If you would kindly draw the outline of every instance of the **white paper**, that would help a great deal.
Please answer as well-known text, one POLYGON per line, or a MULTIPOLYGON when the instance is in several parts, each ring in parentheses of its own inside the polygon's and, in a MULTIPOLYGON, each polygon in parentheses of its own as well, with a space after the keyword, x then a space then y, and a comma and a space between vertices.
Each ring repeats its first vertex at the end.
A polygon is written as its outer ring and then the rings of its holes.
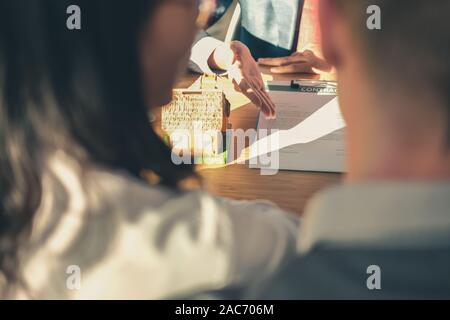
MULTIPOLYGON (((279 170, 315 171, 326 172, 345 172, 344 163, 345 153, 344 142, 345 124, 340 111, 337 98, 334 94, 311 93, 296 91, 271 91, 270 94, 277 108, 277 120, 266 120, 261 113, 258 124, 258 136, 263 138, 258 139, 250 148, 250 158, 254 159, 273 152, 279 151, 279 170)), ((261 164, 254 167, 260 168, 261 164)))

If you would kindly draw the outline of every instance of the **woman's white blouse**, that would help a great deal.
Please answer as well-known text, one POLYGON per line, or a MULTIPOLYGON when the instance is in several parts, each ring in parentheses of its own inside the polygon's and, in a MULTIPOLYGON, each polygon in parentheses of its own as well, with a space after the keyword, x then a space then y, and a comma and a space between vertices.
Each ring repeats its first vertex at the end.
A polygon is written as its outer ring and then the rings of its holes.
POLYGON ((286 258, 296 250, 298 220, 269 203, 233 201, 215 197, 199 191, 181 194, 161 187, 151 187, 124 173, 93 166, 81 168, 75 161, 61 153, 56 153, 49 161, 44 174, 42 203, 35 218, 30 241, 20 254, 20 274, 27 288, 21 286, 15 294, 15 298, 50 299, 157 299, 186 295, 194 291, 219 289, 227 285, 239 285, 260 281, 275 271, 286 258))

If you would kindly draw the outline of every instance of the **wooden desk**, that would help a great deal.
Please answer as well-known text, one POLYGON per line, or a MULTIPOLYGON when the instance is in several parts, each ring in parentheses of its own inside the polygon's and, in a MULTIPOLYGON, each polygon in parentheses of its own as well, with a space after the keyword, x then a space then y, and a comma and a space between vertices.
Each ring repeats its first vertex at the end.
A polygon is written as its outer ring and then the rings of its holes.
MULTIPOLYGON (((206 190, 216 195, 237 199, 245 199, 249 200, 264 199, 271 200, 282 208, 301 215, 308 200, 318 191, 326 187, 341 182, 341 174, 285 171, 281 171, 273 176, 261 176, 259 170, 250 169, 247 165, 235 165, 220 168, 199 169, 200 174, 204 181, 206 190)), ((243 95, 235 91, 232 84, 227 80, 221 79, 220 84, 223 88, 232 107, 230 122, 234 129, 240 128, 244 129, 255 128, 259 110, 243 95)), ((183 88, 188 88, 198 79, 199 75, 186 75, 176 87, 183 88)), ((291 77, 275 76, 274 79, 294 79, 291 77)), ((265 74, 264 78, 269 80, 273 78, 270 74, 265 74)))

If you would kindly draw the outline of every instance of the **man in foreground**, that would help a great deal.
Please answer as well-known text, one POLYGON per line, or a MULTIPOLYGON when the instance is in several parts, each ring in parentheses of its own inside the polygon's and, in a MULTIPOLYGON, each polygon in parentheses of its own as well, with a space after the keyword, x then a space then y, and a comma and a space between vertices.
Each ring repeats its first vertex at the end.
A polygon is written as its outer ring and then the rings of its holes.
POLYGON ((326 299, 385 298, 389 299, 422 298, 450 298, 450 44, 450 1, 435 1, 431 4, 423 0, 400 1, 396 0, 322 0, 320 7, 324 55, 337 69, 341 109, 347 122, 348 177, 345 185, 323 192, 310 203, 300 233, 299 244, 301 255, 260 292, 259 298, 284 299, 326 299), (381 10, 382 30, 368 30, 366 22, 369 16, 366 11, 370 5, 377 5, 381 10))

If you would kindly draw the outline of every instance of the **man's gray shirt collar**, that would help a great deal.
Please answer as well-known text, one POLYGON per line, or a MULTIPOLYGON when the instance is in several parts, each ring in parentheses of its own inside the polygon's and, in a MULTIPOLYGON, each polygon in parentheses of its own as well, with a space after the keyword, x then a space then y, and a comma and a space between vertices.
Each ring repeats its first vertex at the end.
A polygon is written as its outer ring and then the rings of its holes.
POLYGON ((395 248, 424 248, 430 246, 448 245, 450 241, 450 182, 434 183, 418 183, 408 182, 404 183, 386 182, 361 185, 347 185, 330 189, 317 196, 308 206, 300 232, 299 247, 301 253, 306 253, 315 246, 319 244, 337 248, 362 246, 366 248, 374 247, 395 248))

